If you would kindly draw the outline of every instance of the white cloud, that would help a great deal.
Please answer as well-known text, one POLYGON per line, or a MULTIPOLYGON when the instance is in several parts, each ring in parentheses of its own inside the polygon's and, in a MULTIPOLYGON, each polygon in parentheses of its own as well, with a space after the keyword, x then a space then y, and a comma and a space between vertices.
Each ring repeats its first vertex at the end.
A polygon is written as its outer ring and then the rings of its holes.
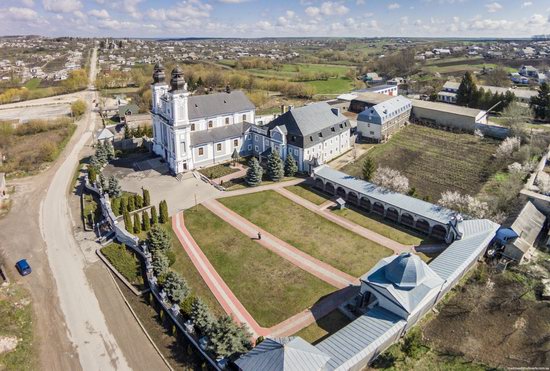
POLYGON ((250 0, 217 0, 222 3, 235 4, 245 3, 246 2, 250 0))
POLYGON ((10 7, 6 9, 0 9, 1 18, 4 18, 9 20, 20 21, 35 21, 39 17, 38 13, 34 10, 29 8, 17 7, 10 7))
POLYGON ((550 19, 540 14, 535 14, 529 18, 529 24, 537 26, 545 25, 546 23, 550 23, 550 19))
POLYGON ((132 18, 137 19, 141 19, 142 15, 138 7, 140 3, 141 3, 145 0, 122 0, 120 5, 125 12, 129 14, 132 18))
POLYGON ((28 7, 33 7, 34 5, 34 0, 21 0, 22 4, 28 7))
POLYGON ((82 6, 81 0, 43 0, 43 5, 45 10, 56 13, 68 13, 73 12, 79 10, 82 6))
POLYGON ((320 9, 317 7, 307 7, 305 10, 305 12, 308 16, 313 17, 315 17, 319 15, 320 13, 320 9))
POLYGON ((500 3, 496 2, 491 2, 493 3, 486 4, 485 6, 487 10, 489 13, 493 13, 498 11, 502 9, 502 5, 500 3))
POLYGON ((365 0, 356 0, 356 5, 363 5, 365 4, 365 0))
POLYGON ((323 15, 331 16, 334 15, 343 15, 349 12, 349 8, 348 8, 344 5, 343 4, 330 1, 328 1, 321 4, 320 11, 323 15))
POLYGON ((104 19, 108 19, 110 16, 107 10, 103 9, 99 10, 100 9, 93 9, 88 12, 88 14, 97 18, 104 19))
POLYGON ((400 8, 400 4, 396 3, 393 3, 389 4, 387 8, 390 10, 394 10, 400 8))
POLYGON ((524 3, 523 1, 522 8, 533 6, 532 5, 534 4, 530 1, 525 1, 524 3))

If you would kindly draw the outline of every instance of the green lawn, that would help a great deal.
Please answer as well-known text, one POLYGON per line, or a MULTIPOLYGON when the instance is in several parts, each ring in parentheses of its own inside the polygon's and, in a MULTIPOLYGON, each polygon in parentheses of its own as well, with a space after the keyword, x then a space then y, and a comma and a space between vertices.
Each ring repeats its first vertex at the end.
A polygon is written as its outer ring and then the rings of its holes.
POLYGON ((391 255, 392 251, 378 244, 364 238, 294 203, 285 197, 273 191, 265 191, 256 193, 219 199, 220 202, 257 225, 297 248, 330 265, 353 276, 358 277, 365 273, 382 258, 391 255))
POLYGON ((326 195, 321 192, 317 191, 313 188, 309 187, 308 185, 302 184, 298 184, 298 185, 286 187, 286 189, 307 200, 317 205, 320 205, 329 200, 329 196, 326 195))
POLYGON ((101 249, 102 253, 118 272, 122 274, 130 283, 141 287, 144 283, 141 271, 141 263, 134 253, 125 246, 117 243, 112 243, 101 249))
POLYGON ((211 263, 233 292, 258 323, 264 327, 270 327, 311 306, 320 298, 335 290, 335 288, 295 266, 291 263, 265 248, 238 231, 201 205, 196 209, 190 209, 185 212, 185 224, 189 231, 211 263))
POLYGON ((175 261, 171 268, 181 274, 186 280, 191 290, 193 295, 201 298, 210 308, 215 314, 220 315, 226 314, 224 310, 217 300, 213 293, 212 293, 200 274, 197 270, 181 244, 172 228, 171 220, 170 222, 163 225, 170 233, 172 241, 172 251, 175 257, 175 261))
POLYGON ((366 156, 372 157, 377 165, 389 167, 398 170, 409 179, 410 186, 415 188, 420 197, 428 197, 430 201, 435 202, 440 198, 441 193, 451 189, 467 194, 476 195, 497 170, 493 155, 498 147, 499 141, 488 138, 481 138, 468 134, 459 134, 419 125, 409 125, 397 133, 386 143, 377 146, 354 162, 343 167, 341 171, 360 178, 362 165, 366 156))
POLYGON ((334 213, 347 219, 357 224, 395 241, 405 245, 417 245, 421 244, 424 238, 420 235, 411 230, 405 228, 396 223, 392 223, 373 213, 367 214, 356 209, 347 207, 347 208, 340 210, 333 210, 334 213))
POLYGON ((347 92, 354 88, 354 84, 350 79, 343 77, 337 78, 330 78, 327 80, 322 80, 308 81, 304 83, 314 87, 316 94, 339 94, 347 92))
POLYGON ((318 343, 347 325, 351 322, 348 318, 337 309, 328 314, 328 315, 318 320, 314 323, 304 328, 292 336, 298 336, 309 342, 314 344, 318 343))
POLYGON ((199 172, 203 175, 211 179, 216 179, 233 173, 239 171, 238 169, 230 167, 230 163, 226 163, 224 164, 220 164, 206 168, 200 169, 199 172))
POLYGON ((28 80, 24 85, 27 89, 32 90, 34 90, 38 88, 41 82, 41 79, 35 78, 28 80))

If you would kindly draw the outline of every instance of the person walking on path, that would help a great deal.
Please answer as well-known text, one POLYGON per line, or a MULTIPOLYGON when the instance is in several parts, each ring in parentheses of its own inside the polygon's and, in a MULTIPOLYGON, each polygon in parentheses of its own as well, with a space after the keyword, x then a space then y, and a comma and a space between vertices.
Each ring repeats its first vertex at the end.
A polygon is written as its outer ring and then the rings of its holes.
POLYGON ((261 232, 259 232, 257 233, 258 239, 259 240, 261 240, 261 232))

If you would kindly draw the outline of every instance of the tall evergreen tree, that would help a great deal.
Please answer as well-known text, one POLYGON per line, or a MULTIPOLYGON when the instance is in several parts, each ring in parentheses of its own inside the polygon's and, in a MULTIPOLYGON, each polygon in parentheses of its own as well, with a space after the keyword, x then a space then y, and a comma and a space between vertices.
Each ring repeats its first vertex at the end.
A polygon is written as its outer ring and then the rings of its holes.
POLYGON ((458 89, 456 98, 458 103, 456 104, 464 106, 469 106, 473 103, 476 98, 477 90, 477 86, 475 82, 471 73, 467 71, 464 76, 458 89))
POLYGON ((247 351, 251 346, 250 342, 251 334, 247 331, 245 326, 236 324, 230 316, 223 316, 218 319, 209 332, 210 342, 210 349, 217 355, 221 357, 226 357, 235 353, 247 351))
POLYGON ((169 260, 166 256, 162 251, 156 251, 152 256, 152 266, 154 274, 158 277, 164 278, 164 276, 168 273, 169 265, 169 260))
POLYGON ((104 173, 100 173, 99 177, 100 185, 104 193, 108 192, 108 182, 106 178, 103 174, 104 173))
POLYGON ((198 327, 202 335, 208 334, 212 327, 215 322, 215 319, 210 310, 207 304, 203 302, 201 298, 197 298, 193 303, 191 307, 191 317, 195 326, 198 327))
POLYGON ((160 215, 159 218, 159 222, 163 224, 168 222, 169 221, 169 217, 167 203, 165 200, 162 200, 159 204, 159 211, 160 215))
POLYGON ((150 220, 148 212, 145 210, 142 214, 143 231, 147 232, 148 231, 150 230, 150 220))
POLYGON ((120 200, 120 205, 119 214, 124 214, 124 212, 128 211, 128 202, 126 197, 121 197, 120 200))
POLYGON ((112 160, 115 158, 115 150, 111 141, 105 141, 104 146, 104 150, 106 155, 107 161, 111 161, 112 160))
POLYGON ((131 195, 130 195, 127 197, 128 201, 128 207, 127 207, 129 212, 131 212, 135 210, 136 209, 135 204, 135 200, 133 196, 131 195))
POLYGON ((167 295, 171 302, 178 304, 182 302, 188 295, 190 291, 186 280, 177 273, 178 272, 170 271, 166 274, 166 278, 163 285, 163 290, 167 295))
POLYGON ((133 230, 133 225, 132 221, 131 216, 128 211, 125 211, 123 215, 123 216, 125 227, 126 230, 131 233, 133 230))
POLYGON ((550 119, 550 86, 547 82, 540 85, 538 95, 531 98, 530 103, 530 107, 532 108, 536 118, 543 120, 547 120, 550 119))
POLYGON ((141 231, 141 223, 139 215, 137 212, 133 214, 134 221, 133 219, 133 231, 135 234, 139 234, 141 231))
POLYGON ((150 250, 154 253, 158 251, 161 251, 166 254, 170 250, 171 246, 171 238, 166 229, 161 226, 157 225, 152 227, 152 228, 148 234, 148 238, 147 240, 150 250))
POLYGON ((149 190, 144 188, 142 189, 143 199, 143 206, 149 206, 151 205, 150 196, 149 190))
POLYGON ((114 214, 116 215, 120 215, 120 198, 116 197, 111 200, 111 208, 114 214))
POLYGON ((294 176, 297 172, 298 171, 298 167, 296 161, 293 156, 294 155, 288 154, 285 161, 284 168, 284 172, 285 176, 290 177, 294 176))
POLYGON ((284 176, 284 164, 277 150, 273 150, 268 158, 267 171, 268 176, 270 180, 277 182, 281 180, 284 176))
POLYGON ((135 194, 134 197, 134 202, 137 210, 143 207, 143 199, 141 195, 137 194, 135 194))
POLYGON ((120 197, 122 193, 121 187, 119 183, 117 178, 113 175, 109 178, 108 187, 108 192, 111 198, 112 197, 120 197))
POLYGON ((245 179, 245 183, 249 186, 254 187, 252 186, 257 186, 262 183, 263 170, 260 165, 258 161, 255 157, 252 157, 248 165, 249 167, 246 174, 245 179))
POLYGON ((237 148, 235 148, 233 152, 231 158, 232 156, 232 158, 233 165, 237 165, 235 164, 239 161, 240 157, 239 154, 237 150, 237 148))
POLYGON ((370 156, 369 157, 368 155, 363 163, 362 170, 362 175, 364 180, 369 181, 371 180, 376 170, 376 166, 374 162, 370 156))
POLYGON ((158 216, 156 206, 153 205, 151 208, 151 222, 153 226, 157 225, 158 223, 158 216))

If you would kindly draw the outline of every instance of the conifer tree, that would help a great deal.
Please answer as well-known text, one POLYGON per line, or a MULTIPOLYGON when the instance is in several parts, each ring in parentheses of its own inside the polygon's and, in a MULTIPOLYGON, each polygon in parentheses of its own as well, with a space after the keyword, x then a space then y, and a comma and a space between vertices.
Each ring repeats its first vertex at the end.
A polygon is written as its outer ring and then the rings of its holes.
POLYGON ((134 220, 133 221, 133 230, 135 234, 139 234, 141 231, 141 223, 139 215, 140 214, 136 212, 133 216, 134 220))
POLYGON ((543 120, 547 120, 550 119, 550 86, 547 82, 540 85, 539 92, 537 96, 533 96, 530 101, 530 106, 533 110, 536 118, 543 120))
POLYGON ((276 182, 281 180, 284 176, 284 164, 277 150, 271 152, 268 158, 267 172, 269 179, 276 182))
POLYGON ((195 326, 200 330, 201 334, 205 335, 211 330, 212 326, 215 322, 215 319, 210 310, 207 304, 203 302, 201 298, 197 298, 193 303, 191 307, 191 317, 195 326))
POLYGON ((185 279, 178 274, 178 272, 170 271, 166 274, 166 278, 163 285, 163 290, 172 303, 181 303, 190 292, 188 285, 185 279))
POLYGON ((246 184, 249 186, 257 186, 261 183, 263 174, 263 170, 260 165, 258 161, 255 157, 251 157, 253 158, 249 161, 249 167, 246 174, 245 179, 246 184))
POLYGON ((123 216, 125 227, 126 230, 131 233, 133 230, 133 226, 131 216, 128 211, 125 211, 123 215, 123 216))
POLYGON ((169 217, 167 204, 168 203, 164 200, 160 202, 159 206, 159 210, 160 214, 159 221, 163 224, 168 222, 169 221, 169 217))
POLYGON ((141 195, 135 194, 134 197, 134 202, 137 210, 143 207, 143 199, 141 195))
POLYGON ((121 197, 120 199, 120 203, 119 214, 124 214, 124 212, 128 211, 128 202, 126 197, 121 197))
POLYGON ((128 198, 128 206, 127 208, 129 212, 131 212, 135 210, 135 200, 133 196, 131 194, 128 198))
POLYGON ((293 177, 297 172, 298 171, 298 167, 296 161, 292 155, 288 154, 286 158, 284 166, 284 170, 285 176, 289 177, 293 177))
POLYGON ((145 210, 142 215, 143 231, 147 232, 148 231, 150 230, 150 220, 148 212, 145 210))
POLYGON ((151 224, 154 226, 158 224, 158 217, 157 213, 156 206, 153 205, 151 208, 151 224))
POLYGON ((477 86, 472 75, 468 70, 465 74, 457 91, 456 99, 458 105, 467 106, 471 106, 476 98, 477 90, 477 86))
POLYGON ((161 251, 166 254, 170 250, 171 246, 171 238, 166 229, 161 226, 157 225, 153 226, 148 234, 147 242, 151 251, 154 253, 158 251, 161 251))
POLYGON ((150 206, 150 194, 148 189, 142 189, 143 199, 143 206, 150 206))
POLYGON ((152 255, 152 266, 155 276, 162 278, 168 273, 169 265, 169 260, 166 256, 162 251, 157 251, 156 253, 152 255))
POLYGON ((108 187, 108 192, 111 198, 112 197, 120 197, 122 193, 121 187, 117 179, 114 175, 109 178, 108 187))
POLYGON ((374 162, 371 157, 367 157, 364 162, 362 168, 362 175, 364 180, 369 181, 371 180, 376 170, 376 166, 374 162))

